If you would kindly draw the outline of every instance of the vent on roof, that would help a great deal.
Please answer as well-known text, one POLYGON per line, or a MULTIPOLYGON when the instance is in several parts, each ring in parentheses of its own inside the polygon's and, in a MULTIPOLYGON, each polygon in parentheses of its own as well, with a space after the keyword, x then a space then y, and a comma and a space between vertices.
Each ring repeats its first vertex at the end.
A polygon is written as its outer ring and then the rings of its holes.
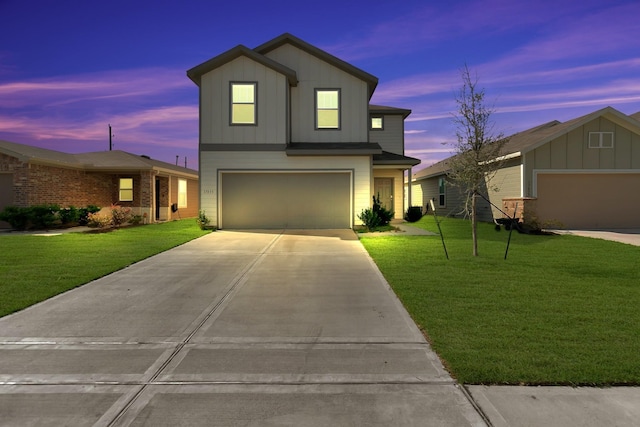
POLYGON ((147 155, 140 155, 140 157, 145 158, 150 160, 151 158, 147 155))

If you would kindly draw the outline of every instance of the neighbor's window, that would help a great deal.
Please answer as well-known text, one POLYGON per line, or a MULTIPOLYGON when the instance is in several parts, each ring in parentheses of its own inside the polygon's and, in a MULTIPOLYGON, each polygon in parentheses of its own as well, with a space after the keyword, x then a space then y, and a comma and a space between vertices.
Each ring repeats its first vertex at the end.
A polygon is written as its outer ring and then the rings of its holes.
POLYGON ((337 89, 316 89, 316 129, 340 129, 340 91, 337 89))
POLYGON ((119 178, 119 201, 133 201, 133 178, 119 178))
POLYGON ((614 132, 589 132, 589 148, 613 148, 614 138, 614 132))
POLYGON ((187 206, 187 181, 183 179, 179 179, 178 182, 178 207, 181 208, 186 208, 187 206))
POLYGON ((257 123, 256 110, 256 95, 257 83, 231 83, 231 104, 230 121, 232 125, 254 125, 257 123))
POLYGON ((439 178, 438 184, 439 194, 439 198, 438 203, 439 207, 445 207, 446 205, 446 196, 445 189, 446 183, 445 178, 439 178))
POLYGON ((383 130, 383 117, 381 116, 377 116, 379 117, 371 117, 371 129, 374 130, 383 130))

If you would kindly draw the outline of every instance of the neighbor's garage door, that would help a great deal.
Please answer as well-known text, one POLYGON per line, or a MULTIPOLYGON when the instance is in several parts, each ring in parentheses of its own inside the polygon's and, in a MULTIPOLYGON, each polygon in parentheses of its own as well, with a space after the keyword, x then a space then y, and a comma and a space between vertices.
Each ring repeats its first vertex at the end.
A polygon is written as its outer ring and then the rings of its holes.
POLYGON ((537 174, 537 192, 538 196, 536 212, 539 218, 544 221, 558 221, 566 228, 586 229, 603 228, 640 228, 640 174, 537 174))
POLYGON ((338 228, 350 228, 351 182, 350 173, 223 173, 221 177, 221 214, 221 227, 233 229, 269 228, 317 228, 321 229, 338 228))

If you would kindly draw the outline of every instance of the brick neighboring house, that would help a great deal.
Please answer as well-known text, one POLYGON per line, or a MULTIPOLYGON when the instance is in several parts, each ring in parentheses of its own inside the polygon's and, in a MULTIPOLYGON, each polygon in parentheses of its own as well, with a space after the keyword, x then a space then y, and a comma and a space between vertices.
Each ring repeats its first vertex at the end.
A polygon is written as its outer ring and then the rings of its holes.
POLYGON ((132 208, 135 214, 146 216, 149 221, 168 220, 198 216, 199 202, 198 171, 118 150, 112 151, 71 154, 0 140, 0 212, 7 206, 27 207, 42 204, 56 204, 62 207, 96 205, 104 208, 114 204, 132 208), (174 204, 179 208, 175 213, 171 208, 174 204))

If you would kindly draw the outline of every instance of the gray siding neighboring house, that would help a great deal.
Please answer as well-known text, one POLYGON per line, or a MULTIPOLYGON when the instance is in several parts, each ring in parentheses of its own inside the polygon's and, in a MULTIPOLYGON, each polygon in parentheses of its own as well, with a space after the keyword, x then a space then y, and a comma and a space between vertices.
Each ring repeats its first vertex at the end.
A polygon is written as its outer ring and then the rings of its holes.
MULTIPOLYGON (((503 217, 503 212, 513 216, 516 203, 518 207, 517 216, 527 223, 549 228, 640 228, 640 136, 640 112, 628 116, 609 106, 602 109, 566 122, 553 121, 511 136, 503 151, 504 162, 489 184, 488 197, 501 210, 487 204, 480 209, 481 220, 488 221, 503 217)), ((437 180, 446 178, 448 158, 414 174, 411 182, 423 195, 423 207, 431 199, 439 199, 437 180)), ((446 206, 438 210, 443 214, 455 215, 463 209, 457 189, 449 184, 446 188, 446 206)))
POLYGON ((411 111, 389 107, 368 105, 378 82, 377 78, 287 33, 252 49, 239 45, 187 71, 187 75, 200 89, 200 207, 218 228, 350 228, 361 223, 357 216, 372 204, 372 196, 379 193, 385 204, 394 210, 396 218, 402 218, 405 209, 403 181, 405 173, 420 162, 404 155, 404 120, 411 111), (381 129, 372 129, 373 115, 388 125, 381 129))

